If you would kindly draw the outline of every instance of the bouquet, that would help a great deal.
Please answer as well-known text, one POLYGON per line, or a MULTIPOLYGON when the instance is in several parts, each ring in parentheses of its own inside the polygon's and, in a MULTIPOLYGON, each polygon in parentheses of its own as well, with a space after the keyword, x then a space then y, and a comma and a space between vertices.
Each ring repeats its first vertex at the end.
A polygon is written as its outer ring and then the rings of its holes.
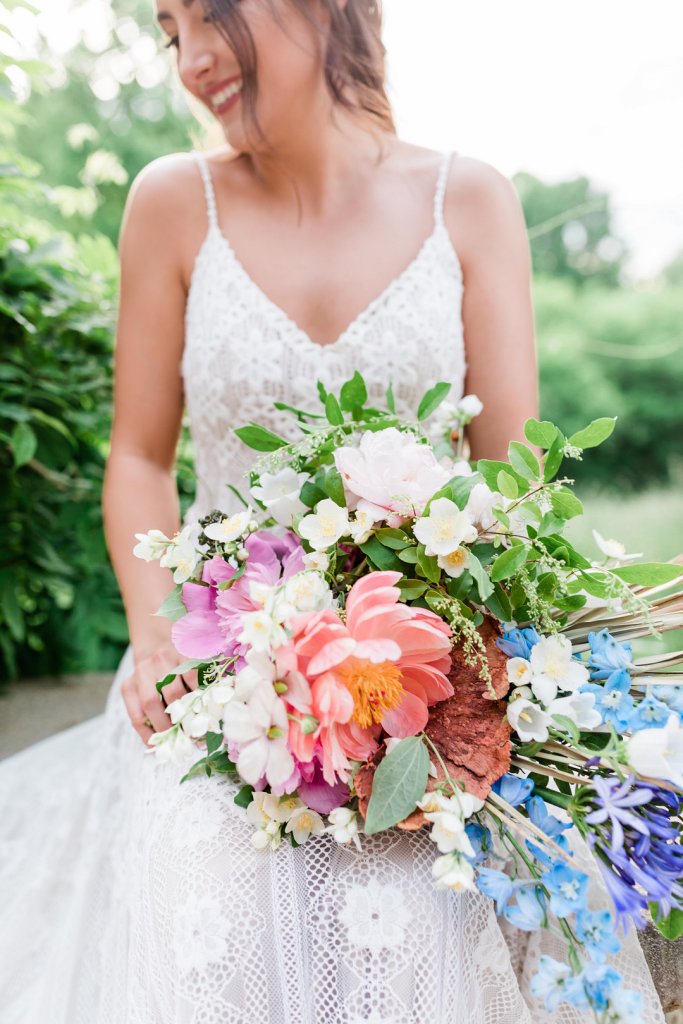
POLYGON ((584 511, 562 467, 609 438, 616 421, 602 417, 568 438, 552 422, 527 421, 528 444, 512 441, 507 462, 463 459, 463 429, 483 408, 475 395, 451 403, 446 382, 425 393, 413 423, 398 419, 390 385, 384 409, 369 406, 365 381, 357 371, 336 395, 317 383, 323 413, 276 406, 295 417, 302 436, 292 443, 253 422, 236 431, 257 454, 237 512, 212 511, 170 539, 157 531, 137 535, 136 555, 172 569, 175 587, 159 611, 173 620, 173 643, 187 660, 157 684, 159 690, 189 668, 198 668, 199 688, 168 704, 171 727, 149 739, 156 757, 187 765, 183 779, 226 772, 235 779, 234 799, 245 811, 257 850, 314 841, 362 844, 363 836, 388 829, 428 830, 435 847, 434 884, 456 892, 475 887, 495 901, 497 913, 522 930, 551 929, 566 940, 566 961, 541 956, 532 989, 550 1013, 563 1002, 592 1009, 598 1022, 639 1021, 641 996, 625 989, 609 957, 620 949, 619 930, 651 920, 671 939, 683 933, 683 691, 682 652, 667 652, 661 633, 683 624, 683 569, 677 563, 645 563, 594 532, 602 557, 591 561, 566 538, 566 523, 584 511), (567 835, 573 831, 592 851, 612 906, 597 906, 567 835), (635 656, 632 640, 659 637, 655 652, 635 656))

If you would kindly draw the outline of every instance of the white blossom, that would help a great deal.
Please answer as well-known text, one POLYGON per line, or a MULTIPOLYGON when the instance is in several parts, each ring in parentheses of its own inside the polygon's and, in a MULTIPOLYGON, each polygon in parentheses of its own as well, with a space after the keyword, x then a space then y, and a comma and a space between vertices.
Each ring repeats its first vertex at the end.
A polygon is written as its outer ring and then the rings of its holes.
POLYGON ((339 506, 330 499, 323 499, 318 504, 315 512, 304 516, 299 523, 299 530, 300 536, 307 540, 313 549, 320 551, 325 551, 334 546, 342 537, 349 534, 349 521, 348 510, 339 506))
POLYGON ((289 613, 310 612, 319 611, 330 607, 333 602, 333 595, 325 579, 316 571, 304 570, 290 577, 283 586, 281 592, 281 600, 289 613))
POLYGON ((312 551, 314 552, 304 554, 303 559, 305 567, 323 573, 329 568, 329 557, 324 551, 312 551))
POLYGON ((508 680, 513 686, 526 686, 531 682, 532 676, 532 670, 530 662, 526 659, 519 657, 508 658, 506 669, 508 680))
POLYGON ((438 555, 437 559, 437 563, 440 568, 445 571, 448 576, 452 578, 457 578, 461 576, 467 568, 469 555, 468 550, 464 547, 460 546, 447 555, 438 555))
POLYGON ((556 698, 558 690, 572 692, 589 681, 589 673, 587 667, 573 656, 571 641, 561 633, 541 638, 531 649, 530 661, 533 672, 533 678, 530 685, 534 695, 546 705, 556 698))
POLYGON ((377 520, 374 513, 365 508, 359 507, 356 511, 354 518, 349 521, 349 532, 354 543, 359 545, 364 543, 368 540, 372 533, 377 520))
POLYGON ((133 548, 133 553, 136 557, 144 560, 148 562, 160 559, 168 547, 173 542, 163 532, 154 529, 144 533, 136 533, 135 538, 140 542, 133 548))
POLYGON ((453 890, 457 892, 476 889, 474 881, 474 870, 472 865, 466 858, 455 853, 448 853, 436 859, 432 867, 432 873, 436 881, 437 888, 453 890))
POLYGON ((458 403, 457 408, 462 421, 466 423, 480 415, 484 407, 482 401, 474 394, 470 394, 462 397, 458 403))
POLYGON ((679 716, 672 712, 664 728, 643 729, 628 738, 626 742, 628 762, 641 775, 651 778, 669 781, 678 787, 683 789, 683 728, 679 716))
POLYGON ((287 821, 285 828, 285 833, 292 833, 296 842, 300 844, 304 843, 311 835, 318 835, 324 832, 325 828, 323 820, 319 814, 306 806, 302 806, 293 812, 287 821))
POLYGON ((169 729, 159 732, 154 732, 148 739, 149 752, 154 754, 157 760, 161 763, 170 762, 183 765, 190 754, 196 753, 196 748, 193 742, 179 726, 175 725, 169 729))
POLYGON ((342 844, 354 843, 360 852, 361 848, 359 836, 357 813, 353 809, 346 807, 340 807, 331 811, 327 818, 329 823, 324 832, 331 834, 336 842, 342 844))
POLYGON ((173 578, 175 583, 184 583, 193 575, 201 560, 202 547, 198 543, 199 526, 196 522, 187 525, 173 537, 160 559, 160 567, 173 569, 173 578))
POLYGON ((643 557, 641 553, 631 554, 627 554, 624 544, 614 539, 605 539, 595 528, 592 531, 595 542, 600 551, 609 559, 613 559, 619 562, 624 562, 643 557))
POLYGON ((297 473, 292 467, 286 466, 272 474, 265 472, 260 475, 260 483, 251 488, 252 495, 261 502, 270 515, 282 526, 291 527, 294 516, 305 511, 306 507, 299 497, 302 486, 309 478, 307 473, 297 473))
POLYGON ((489 488, 484 482, 475 484, 469 495, 465 510, 475 524, 479 525, 484 530, 488 530, 499 525, 493 513, 493 509, 497 507, 504 509, 506 501, 502 494, 489 488))
POLYGON ((600 713, 595 707, 595 697, 593 693, 574 692, 564 697, 557 698, 548 705, 547 711, 550 716, 561 715, 573 721, 579 729, 593 730, 601 724, 602 718, 600 713))
POLYGON ((552 723, 550 716, 537 704, 530 700, 531 690, 526 687, 518 687, 507 705, 507 717, 512 727, 517 733, 522 742, 543 742, 549 737, 549 727, 552 723))
POLYGON ((264 775, 271 786, 281 785, 288 780, 294 769, 294 762, 288 747, 288 722, 286 708, 269 683, 265 683, 255 687, 247 700, 232 699, 226 706, 223 727, 225 738, 239 746, 237 765, 238 772, 246 782, 255 785, 264 775))
POLYGON ((252 522, 253 510, 249 507, 247 508, 206 526, 203 531, 208 538, 222 544, 229 544, 244 536, 249 530, 252 522))
POLYGON ((413 531, 416 538, 425 545, 427 555, 449 555, 458 547, 464 543, 471 543, 477 539, 478 534, 468 513, 460 509, 453 501, 444 497, 432 501, 429 507, 429 514, 417 520, 414 525, 413 531))

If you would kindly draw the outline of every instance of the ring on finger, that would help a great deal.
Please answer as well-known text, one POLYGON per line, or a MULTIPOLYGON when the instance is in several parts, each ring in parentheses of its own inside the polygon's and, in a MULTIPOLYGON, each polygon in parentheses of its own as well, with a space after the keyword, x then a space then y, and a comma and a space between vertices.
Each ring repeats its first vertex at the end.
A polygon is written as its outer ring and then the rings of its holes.
POLYGON ((143 725, 144 725, 151 729, 155 729, 152 722, 147 715, 143 720, 143 725))

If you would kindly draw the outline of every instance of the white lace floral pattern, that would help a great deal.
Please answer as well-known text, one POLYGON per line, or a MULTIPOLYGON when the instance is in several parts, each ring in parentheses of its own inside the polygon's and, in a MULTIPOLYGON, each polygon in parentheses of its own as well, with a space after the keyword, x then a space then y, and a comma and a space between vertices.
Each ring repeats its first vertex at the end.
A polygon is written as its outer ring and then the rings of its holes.
MULTIPOLYGON (((255 851, 244 811, 234 804, 235 785, 227 779, 194 779, 179 785, 177 768, 148 756, 126 717, 119 684, 133 669, 129 651, 114 680, 105 714, 31 748, 0 765, 0 1002, 3 1024, 321 1024, 548 1024, 548 1016, 528 992, 539 948, 558 956, 552 936, 503 931, 490 902, 479 894, 437 891, 430 873, 435 851, 427 834, 395 832, 362 838, 362 852, 323 836, 295 850, 285 843, 276 853, 255 851)), ((334 344, 320 349, 275 308, 246 276, 218 229, 206 166, 201 164, 208 190, 210 229, 197 261, 187 311, 187 338, 183 370, 200 477, 195 512, 236 503, 225 483, 239 485, 248 456, 230 430, 252 418, 286 431, 285 419, 272 411, 272 400, 307 406, 317 377, 332 387, 361 369, 377 402, 392 377, 400 414, 412 413, 423 391, 440 378, 452 381, 455 398, 462 394, 465 366, 461 314, 462 274, 441 215, 446 158, 435 199, 435 229, 416 258, 334 344)), ((633 932, 618 962, 627 986, 645 991, 647 1024, 664 1020, 633 932)), ((578 1024, 582 1017, 569 1007, 557 1016, 558 1024, 578 1024)))

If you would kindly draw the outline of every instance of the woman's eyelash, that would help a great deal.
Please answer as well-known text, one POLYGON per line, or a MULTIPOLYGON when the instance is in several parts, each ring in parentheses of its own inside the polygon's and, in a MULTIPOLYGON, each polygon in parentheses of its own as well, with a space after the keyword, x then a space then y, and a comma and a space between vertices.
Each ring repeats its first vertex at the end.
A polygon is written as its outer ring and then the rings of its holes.
POLYGON ((170 38, 169 41, 164 44, 165 48, 168 49, 174 47, 178 48, 179 42, 179 38, 177 35, 170 38))
MULTIPOLYGON (((178 48, 179 46, 179 36, 175 35, 168 40, 164 45, 166 49, 173 48, 173 47, 178 48)), ((203 17, 203 21, 205 23, 216 24, 219 19, 216 16, 211 15, 203 17)))

